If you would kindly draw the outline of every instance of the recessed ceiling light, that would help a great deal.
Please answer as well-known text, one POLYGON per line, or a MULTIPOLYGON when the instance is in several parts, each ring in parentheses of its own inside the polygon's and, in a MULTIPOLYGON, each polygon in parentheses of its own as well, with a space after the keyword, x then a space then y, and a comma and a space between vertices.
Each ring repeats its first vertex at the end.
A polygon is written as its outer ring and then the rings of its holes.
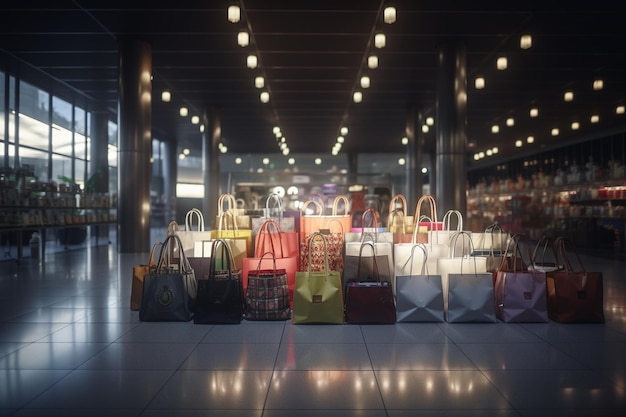
POLYGON ((530 116, 530 117, 534 118, 538 117, 538 109, 536 108, 531 108, 529 112, 530 116))
POLYGON ((580 127, 580 123, 578 122, 572 122, 571 127, 572 130, 578 130, 580 127))
POLYGON ((564 100, 565 102, 569 102, 573 101, 574 97, 574 93, 571 91, 566 91, 564 94, 564 100))
POLYGON ((525 34, 520 37, 520 48, 523 49, 528 49, 532 47, 532 39, 531 35, 527 34, 525 34))
POLYGON ((180 116, 184 117, 188 116, 188 108, 183 106, 184 107, 180 107, 179 112, 180 116))
POLYGON ((171 92, 168 90, 163 90, 162 93, 161 98, 163 102, 170 102, 171 100, 171 92))
POLYGON ((498 133, 499 131, 499 126, 497 125, 493 125, 491 128, 491 132, 494 134, 498 133))
POLYGON ((593 90, 602 90, 603 88, 603 80, 601 79, 597 79, 593 81, 593 90))
POLYGON ((484 77, 477 77, 475 80, 475 88, 478 89, 484 89, 485 87, 485 81, 484 77))
POLYGON ((558 136, 559 134, 559 129, 557 128, 553 128, 551 131, 551 135, 554 136, 558 136))
POLYGON ((499 57, 497 60, 497 65, 496 65, 498 70, 503 70, 507 69, 508 65, 508 61, 506 57, 499 57))

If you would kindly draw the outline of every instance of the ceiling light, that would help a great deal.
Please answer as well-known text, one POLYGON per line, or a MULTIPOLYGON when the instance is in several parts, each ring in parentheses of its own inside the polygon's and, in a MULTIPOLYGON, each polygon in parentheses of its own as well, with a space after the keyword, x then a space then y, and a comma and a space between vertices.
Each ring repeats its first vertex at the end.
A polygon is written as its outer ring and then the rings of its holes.
POLYGON ((378 66, 378 57, 374 55, 370 55, 368 58, 368 68, 373 69, 377 68, 378 66))
POLYGON ((243 47, 247 47, 249 44, 249 33, 245 31, 240 31, 237 35, 237 41, 239 46, 243 47))
POLYGON ((625 107, 624 105, 620 105, 616 107, 616 114, 624 114, 625 112, 625 107))
POLYGON ((241 14, 239 5, 232 5, 228 7, 227 12, 227 17, 228 21, 232 23, 236 23, 240 21, 241 14))
POLYGON ((345 140, 343 136, 338 136, 337 139, 337 143, 344 143, 345 140))
POLYGON ((171 100, 171 92, 167 90, 163 90, 162 93, 161 98, 163 102, 170 102, 171 100))
POLYGON ((507 69, 508 63, 508 61, 506 57, 499 57, 497 60, 497 69, 499 70, 503 70, 507 69))
POLYGON ((340 130, 341 135, 345 136, 346 135, 348 134, 348 128, 344 126, 340 130))
POLYGON ((287 148, 285 148, 282 150, 282 154, 285 156, 289 154, 290 153, 289 148, 285 147, 287 148))
POLYGON ((199 116, 195 115, 193 117, 192 115, 191 122, 193 124, 199 124, 200 118, 199 120, 199 116))
POLYGON ((486 155, 488 156, 492 156, 492 151, 493 150, 489 149, 486 151, 486 155))
POLYGON ((288 159, 288 164, 290 165, 294 165, 296 161, 295 162, 295 158, 292 157, 288 159))
POLYGON ((255 79, 254 83, 256 88, 263 88, 265 85, 263 76, 256 76, 255 79))
POLYGON ((595 123, 594 124, 599 122, 599 115, 592 115, 590 119, 591 123, 595 123))
POLYGON ((406 164, 406 159, 402 157, 398 159, 398 165, 403 166, 406 164))
POLYGON ((480 158, 478 153, 475 153, 473 157, 474 160, 479 160, 480 158))
POLYGON ((479 158, 481 159, 485 157, 485 152, 481 151, 480 153, 479 151, 479 158))
POLYGON ((278 136, 281 132, 281 130, 279 126, 274 126, 272 131, 273 131, 274 134, 278 136))
POLYGON ((362 92, 358 91, 355 91, 353 94, 353 100, 355 103, 359 103, 362 102, 362 97, 363 99, 362 92))
POLYGON ((268 103, 270 99, 270 96, 268 92, 264 91, 260 93, 260 101, 263 103, 268 103))
POLYGON ((362 76, 360 80, 360 84, 362 88, 369 88, 370 86, 370 79, 369 77, 365 75, 366 76, 362 76))
POLYGON ((405 136, 406 137, 402 137, 401 141, 402 145, 407 145, 409 141, 407 137, 405 136))
POLYGON ((251 54, 247 56, 246 64, 248 68, 253 69, 257 67, 257 58, 256 56, 251 54))
POLYGON ((536 108, 531 108, 529 113, 532 118, 538 117, 538 109, 536 108))
POLYGON ((180 107, 179 112, 180 116, 184 117, 188 116, 188 108, 183 106, 184 107, 180 107))
POLYGON ((264 165, 268 165, 270 161, 270 159, 266 157, 267 158, 263 158, 262 161, 262 162, 264 165))
POLYGON ((235 157, 235 164, 239 165, 242 164, 242 159, 241 157, 237 157, 236 159, 235 157))
POLYGON ((202 123, 199 127, 200 132, 204 132, 205 130, 205 125, 203 124, 202 123))
POLYGON ((513 118, 509 118, 506 120, 506 124, 509 128, 510 127, 514 126, 515 123, 513 118))
POLYGON ((578 122, 572 122, 571 127, 572 130, 578 130, 580 127, 580 123, 578 122))
POLYGON ((428 125, 427 124, 423 124, 421 129, 423 133, 428 133, 430 129, 428 125))
POLYGON ((515 147, 519 148, 523 146, 523 142, 520 140, 516 140, 515 143, 515 147))
POLYGON ((497 154, 499 152, 499 148, 497 147, 493 147, 492 149, 492 153, 495 154, 497 154))
POLYGON ((223 145, 220 149, 221 153, 227 153, 228 151, 228 149, 226 145, 223 145))
POLYGON ((430 126, 433 126, 434 124, 434 118, 432 117, 427 117, 426 120, 426 124, 430 126))
POLYGON ((183 153, 184 155, 188 155, 190 154, 190 150, 188 148, 184 148, 186 149, 183 149, 183 153))
POLYGON ((389 6, 384 9, 383 14, 383 21, 388 24, 393 24, 396 20, 396 11, 395 7, 391 6, 389 6))
POLYGON ((564 100, 565 102, 569 102, 573 101, 574 95, 572 91, 566 91, 564 94, 564 100))
POLYGON ((528 136, 527 139, 527 143, 530 144, 534 143, 534 136, 528 136))
POLYGON ((554 136, 558 136, 559 134, 559 129, 557 128, 553 128, 551 131, 551 135, 554 136))
POLYGON ((179 158, 180 160, 184 160, 186 156, 182 153, 180 155, 179 153, 179 158))
POLYGON ((495 134, 499 132, 499 126, 497 125, 493 125, 491 128, 491 132, 495 134))
POLYGON ((322 159, 320 158, 315 158, 315 164, 317 165, 321 165, 322 161, 322 159))
POLYGON ((386 44, 386 38, 384 33, 377 33, 376 35, 375 33, 374 43, 375 47, 381 49, 379 48, 384 48, 386 44))
POLYGON ((477 77, 475 80, 475 88, 478 89, 484 89, 485 87, 485 81, 484 77, 477 77))
POLYGON ((601 79, 597 79, 593 81, 593 90, 597 90, 596 91, 604 89, 603 88, 603 80, 601 79))
POLYGON ((531 48, 532 44, 532 39, 531 35, 525 34, 520 37, 520 48, 523 49, 527 49, 531 48))

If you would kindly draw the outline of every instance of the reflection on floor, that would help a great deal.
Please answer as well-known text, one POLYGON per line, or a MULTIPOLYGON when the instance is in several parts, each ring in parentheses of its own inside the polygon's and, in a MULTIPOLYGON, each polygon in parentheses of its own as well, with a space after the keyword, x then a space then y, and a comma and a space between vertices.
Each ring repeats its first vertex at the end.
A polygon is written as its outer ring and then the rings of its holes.
POLYGON ((148 254, 117 254, 114 244, 48 254, 44 261, 0 262, 0 416, 300 416, 511 416, 623 416, 626 409, 626 268, 622 259, 584 258, 587 269, 604 272, 606 324, 581 325, 549 323, 514 323, 476 324, 428 323, 384 325, 295 325, 290 322, 244 322, 239 325, 198 325, 191 323, 151 323, 138 321, 138 313, 129 310, 132 265, 146 263, 148 254))

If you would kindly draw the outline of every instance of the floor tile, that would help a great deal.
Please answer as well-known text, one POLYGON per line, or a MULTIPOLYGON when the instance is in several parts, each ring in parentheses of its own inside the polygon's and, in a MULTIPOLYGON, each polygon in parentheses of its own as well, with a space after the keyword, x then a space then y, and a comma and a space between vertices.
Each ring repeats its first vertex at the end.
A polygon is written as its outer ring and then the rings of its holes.
POLYGON ((362 344, 341 344, 337 343, 327 344, 307 344, 299 343, 297 344, 281 344, 280 350, 276 363, 276 370, 372 370, 372 365, 366 347, 362 344))
POLYGON ((180 370, 172 377, 149 405, 148 409, 177 409, 181 410, 192 409, 221 410, 226 409, 263 410, 272 372, 268 371, 248 371, 244 370, 230 371, 214 371, 180 370))
POLYGON ((3 376, 0 380, 0 403, 2 408, 18 408, 26 405, 51 386, 55 384, 70 372, 66 370, 43 370, 39 369, 35 370, 12 369, 2 371, 3 376))
POLYGON ((511 408, 509 403, 480 371, 464 370, 451 370, 435 371, 429 370, 427 371, 376 371, 376 376, 378 380, 385 405, 388 410, 401 410, 405 409, 418 410, 486 410, 498 410, 511 408))
POLYGON ((0 358, 0 369, 63 369, 70 370, 75 369, 81 365, 107 346, 105 343, 52 343, 39 342, 32 343, 4 357, 0 358))
POLYGON ((164 370, 168 369, 175 370, 179 368, 192 352, 196 345, 187 343, 157 343, 153 344, 139 343, 112 343, 103 349, 79 367, 83 370, 91 369, 96 370, 115 370, 120 369, 124 370, 151 369, 164 370))
POLYGON ((279 347, 279 343, 251 344, 239 344, 203 343, 196 346, 182 365, 180 369, 189 370, 250 370, 254 371, 274 369, 279 347))
POLYGON ((75 370, 65 377, 27 405, 27 408, 78 409, 121 409, 125 408, 140 409, 146 407, 165 383, 171 376, 172 370, 75 370))
POLYGON ((281 341, 284 343, 305 343, 309 344, 340 343, 363 343, 364 341, 362 330, 360 326, 332 325, 297 324, 288 323, 285 327, 285 331, 281 341))
POLYGON ((435 344, 405 344, 369 344, 368 349, 373 365, 373 369, 378 370, 398 371, 401 370, 475 370, 476 366, 468 358, 457 346, 451 343, 435 344))
POLYGON ((384 406, 379 390, 375 375, 372 371, 337 370, 283 371, 274 372, 265 409, 270 410, 329 410, 383 410, 384 406))
POLYGON ((518 344, 512 343, 502 344, 488 343, 486 344, 476 343, 474 344, 459 344, 458 346, 470 359, 479 369, 509 370, 516 369, 525 369, 529 370, 536 369, 579 369, 585 367, 580 362, 558 349, 546 343, 522 343, 518 344))

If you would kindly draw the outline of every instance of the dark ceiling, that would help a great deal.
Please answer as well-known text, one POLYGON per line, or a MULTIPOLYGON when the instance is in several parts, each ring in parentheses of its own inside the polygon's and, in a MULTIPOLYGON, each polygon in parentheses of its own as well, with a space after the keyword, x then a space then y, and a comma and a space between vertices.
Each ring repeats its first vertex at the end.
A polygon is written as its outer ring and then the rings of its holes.
MULTIPOLYGON (((541 2, 413 0, 391 0, 398 12, 395 24, 382 23, 382 0, 332 0, 312 1, 280 0, 242 0, 243 19, 238 25, 226 21, 228 0, 129 1, 125 0, 30 1, 4 2, 0 9, 0 49, 14 59, 2 64, 10 71, 40 84, 39 74, 47 74, 68 88, 73 96, 92 98, 99 108, 117 110, 118 60, 118 36, 140 37, 151 45, 153 72, 153 136, 166 140, 176 138, 182 146, 200 148, 200 128, 178 114, 178 107, 186 104, 195 115, 212 106, 219 109, 223 139, 231 153, 279 153, 272 127, 278 124, 292 153, 330 153, 342 125, 350 128, 342 150, 372 153, 401 152, 409 105, 421 110, 424 115, 436 117, 437 51, 441 43, 461 41, 466 49, 467 73, 467 141, 478 151, 499 147, 499 158, 548 148, 571 141, 626 131, 626 115, 616 115, 615 106, 626 104, 626 14, 618 9, 618 2, 541 2), (371 87, 363 90, 363 102, 354 104, 351 96, 363 72, 370 76, 371 87), (264 75, 271 102, 262 104, 253 82, 257 74, 264 75), (242 27, 251 29, 252 44, 245 48, 237 46, 237 33, 242 27), (386 32, 386 46, 378 50, 371 45, 373 33, 380 30, 386 32), (363 62, 371 51, 379 57, 379 68, 367 71, 363 62), (260 67, 256 70, 246 69, 246 55, 251 52, 259 55, 260 67), (524 50, 518 45, 521 33, 532 35, 532 48, 524 50), (498 56, 508 57, 508 68, 502 72, 495 69, 498 56), (486 89, 476 90, 473 78, 480 74, 486 78, 486 89), (170 89, 173 96, 171 103, 161 103, 160 91, 170 89), (604 89, 595 92, 591 86, 596 77, 604 80, 604 89), (562 101, 565 90, 574 91, 573 103, 562 101), (539 117, 530 119, 529 108, 538 107, 539 117), (522 151, 513 147, 516 139, 524 140, 522 151), (601 116, 597 124, 589 123, 592 113, 601 116), (490 133, 493 124, 500 125, 500 134, 490 133), (551 128, 560 128, 559 137, 552 137, 551 128), (509 116, 515 119, 511 128, 504 123, 509 116), (571 123, 580 122, 580 130, 572 131, 571 123), (536 139, 532 145, 525 142, 530 134, 536 139)), ((435 142, 435 126, 425 136, 426 142, 435 142)), ((66 94, 63 88, 54 85, 52 92, 66 94)))

